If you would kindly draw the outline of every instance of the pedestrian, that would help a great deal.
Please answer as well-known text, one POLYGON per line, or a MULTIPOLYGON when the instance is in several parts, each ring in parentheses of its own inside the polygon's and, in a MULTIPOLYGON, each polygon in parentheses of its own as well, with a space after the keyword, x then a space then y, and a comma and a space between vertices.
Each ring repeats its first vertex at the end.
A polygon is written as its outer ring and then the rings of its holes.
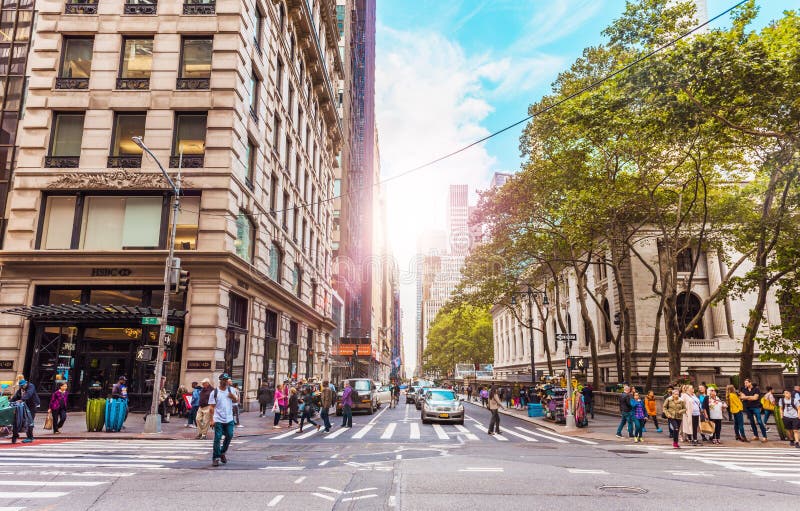
POLYGON ((657 404, 655 396, 653 390, 650 390, 645 397, 644 400, 645 409, 647 413, 647 416, 651 419, 653 423, 656 428, 656 433, 661 433, 662 429, 659 427, 657 415, 657 404))
MULTIPOLYGON (((672 393, 674 389, 674 387, 672 386, 668 386, 666 391, 663 397, 662 403, 668 399, 672 397, 672 393)), ((671 427, 672 423, 668 420, 667 419, 668 433, 670 437, 672 436, 672 432, 671 427)), ((666 416, 663 412, 663 410, 662 411, 662 416, 666 421, 666 416)), ((663 404, 662 407, 663 408, 663 404)))
POLYGON ((344 388, 341 400, 343 418, 342 427, 352 428, 352 407, 353 405, 352 390, 349 379, 344 382, 344 388))
POLYGON ((306 387, 303 391, 302 397, 303 407, 299 428, 299 432, 302 433, 304 424, 306 421, 316 427, 318 432, 322 426, 313 420, 314 410, 314 397, 313 393, 309 387, 306 387))
POLYGON ((762 435, 760 439, 763 442, 767 442, 767 433, 761 415, 760 391, 758 387, 754 386, 749 378, 745 378, 744 382, 744 386, 740 389, 739 396, 744 405, 744 410, 748 418, 755 439, 759 440, 759 428, 762 435), (755 424, 758 423, 758 428, 755 424))
POLYGON ((727 408, 727 404, 718 397, 716 388, 711 387, 708 391, 709 394, 706 400, 707 413, 709 418, 714 424, 714 432, 710 443, 719 445, 722 426, 723 414, 723 410, 727 408))
POLYGON ((790 445, 800 450, 800 419, 798 415, 800 408, 800 393, 792 395, 791 390, 784 390, 783 397, 779 400, 778 405, 780 408, 786 434, 790 441, 790 445))
POLYGON ((262 381, 262 382, 257 393, 257 397, 259 404, 259 417, 263 417, 265 416, 272 396, 269 388, 266 382, 262 381))
POLYGON ((211 394, 215 391, 208 378, 204 378, 201 382, 196 417, 198 432, 194 439, 206 439, 208 430, 213 421, 213 408, 209 403, 211 394))
MULTIPOLYGON (((697 397, 700 402, 701 417, 701 421, 708 420, 708 415, 707 386, 701 383, 697 389, 697 397)), ((700 434, 702 441, 705 442, 709 440, 706 436, 701 429, 700 434)))
MULTIPOLYGON (((233 403, 233 411, 234 417, 235 427, 242 428, 245 426, 240 423, 241 402, 233 403)), ((233 383, 232 386, 237 394, 241 394, 240 390, 237 383, 233 383)))
POLYGON ((512 401, 515 409, 519 409, 521 406, 521 395, 520 388, 519 384, 515 384, 512 390, 512 401))
POLYGON ((282 412, 282 408, 280 404, 284 400, 283 387, 278 386, 280 387, 276 387, 274 395, 274 400, 272 410, 274 412, 274 416, 273 429, 281 429, 279 423, 281 419, 282 412))
POLYGON ((497 434, 501 434, 500 427, 499 409, 504 408, 500 397, 494 384, 490 389, 488 395, 488 400, 487 405, 491 413, 491 418, 489 423, 488 434, 490 435, 497 434))
POLYGON ((484 387, 482 386, 480 391, 479 393, 481 401, 481 405, 486 408, 488 408, 488 398, 489 394, 488 390, 484 387))
POLYGON ((698 436, 701 417, 702 417, 702 410, 700 401, 696 394, 692 385, 686 385, 685 390, 684 399, 687 406, 687 411, 684 420, 688 420, 690 422, 688 431, 684 424, 684 430, 688 436, 691 444, 695 446, 699 444, 698 436))
POLYGON ((631 396, 631 389, 629 385, 624 385, 623 390, 619 397, 619 407, 621 418, 616 435, 618 438, 622 438, 622 433, 623 427, 627 426, 629 438, 634 438, 632 415, 632 410, 630 402, 631 396))
POLYGON ((289 420, 288 404, 289 402, 289 388, 288 381, 284 381, 281 392, 282 396, 279 402, 279 404, 282 420, 289 420))
POLYGON ((473 390, 472 385, 468 385, 466 391, 467 389, 467 396, 468 402, 471 402, 472 400, 473 390))
MULTIPOLYGON (((30 418, 31 420, 26 429, 26 438, 21 443, 32 443, 34 440, 33 432, 35 415, 37 410, 40 405, 40 400, 36 390, 35 385, 23 378, 18 381, 18 388, 10 400, 10 402, 24 402, 27 406, 30 412, 30 418)), ((12 443, 16 443, 19 432, 14 430, 12 434, 12 443)))
POLYGON ((743 404, 736 391, 735 387, 729 384, 726 388, 727 403, 729 412, 733 419, 735 436, 737 441, 747 442, 749 441, 746 437, 744 427, 744 419, 743 404))
POLYGON ((643 442, 643 436, 644 426, 647 416, 643 400, 638 392, 634 392, 630 402, 632 410, 635 431, 634 442, 643 442))
POLYGON ((239 395, 237 391, 231 384, 230 376, 224 372, 219 378, 219 386, 209 395, 209 404, 211 408, 211 424, 214 428, 214 437, 212 459, 212 466, 218 467, 220 462, 227 463, 226 454, 234 434, 235 425, 233 411, 234 405, 239 402, 239 395))
POLYGON ((197 381, 191 383, 192 390, 189 401, 189 406, 187 416, 187 428, 196 428, 196 422, 197 408, 199 404, 199 400, 201 387, 199 385, 197 381))
MULTIPOLYGON (((591 384, 588 384, 582 389, 581 394, 583 395, 585 408, 587 414, 593 419, 595 418, 593 403, 593 389, 591 384)), ((530 390, 533 391, 533 389, 530 390)))
POLYGON ((679 432, 681 431, 682 420, 685 413, 685 403, 681 398, 679 389, 673 389, 672 395, 663 402, 663 411, 670 425, 670 429, 673 442, 673 448, 680 448, 678 441, 679 432))
POLYGON ((123 419, 123 424, 121 427, 122 431, 126 429, 124 423, 127 418, 129 409, 128 402, 128 393, 127 380, 126 376, 122 375, 119 378, 117 383, 112 386, 112 398, 123 400, 125 404, 125 419, 123 419))
POLYGON ((292 429, 293 423, 298 424, 298 415, 300 400, 299 402, 298 391, 296 387, 292 387, 289 392, 288 409, 288 420, 289 422, 288 427, 292 429))
POLYGON ((320 415, 324 426, 324 430, 326 433, 330 431, 332 426, 329 419, 329 410, 333 403, 335 394, 331 388, 329 383, 326 379, 322 384, 321 394, 320 415))
POLYGON ((159 403, 162 413, 162 423, 169 423, 171 413, 172 403, 172 399, 169 393, 166 388, 166 377, 162 375, 160 382, 159 403))
POLYGON ((67 399, 68 395, 66 382, 62 382, 56 391, 54 391, 50 398, 49 409, 52 415, 53 421, 53 434, 59 434, 61 429, 65 422, 67 417, 67 399))
POLYGON ((773 386, 766 386, 766 392, 760 401, 763 410, 762 415, 762 421, 765 426, 767 432, 769 432, 769 428, 767 426, 769 417, 774 414, 776 402, 775 398, 773 394, 773 386))

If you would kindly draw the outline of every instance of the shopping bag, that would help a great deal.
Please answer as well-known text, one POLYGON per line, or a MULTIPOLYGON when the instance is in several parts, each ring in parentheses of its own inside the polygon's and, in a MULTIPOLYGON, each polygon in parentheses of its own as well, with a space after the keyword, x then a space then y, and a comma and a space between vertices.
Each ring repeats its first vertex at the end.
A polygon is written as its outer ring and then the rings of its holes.
POLYGON ((191 397, 193 397, 189 394, 184 394, 183 396, 187 410, 189 410, 192 408, 191 401, 191 397))
POLYGON ((48 430, 52 430, 53 428, 53 420, 52 411, 48 410, 45 420, 44 424, 43 429, 48 430))
POLYGON ((715 426, 713 422, 711 421, 702 421, 700 424, 700 429, 702 434, 706 434, 708 435, 713 434, 715 430, 715 426))

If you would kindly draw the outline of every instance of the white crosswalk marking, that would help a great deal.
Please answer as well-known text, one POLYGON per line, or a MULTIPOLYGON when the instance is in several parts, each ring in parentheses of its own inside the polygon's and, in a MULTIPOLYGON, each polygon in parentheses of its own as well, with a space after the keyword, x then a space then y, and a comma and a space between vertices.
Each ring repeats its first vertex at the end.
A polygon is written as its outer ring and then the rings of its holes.
POLYGON ((514 431, 508 428, 506 428, 503 432, 503 434, 508 434, 519 438, 529 442, 538 442, 538 440, 534 438, 514 432, 514 431))
MULTIPOLYGON (((483 431, 488 431, 487 427, 478 422, 473 419, 473 423, 476 428, 483 431)), ((504 437, 500 435, 495 434, 490 436, 496 440, 499 441, 509 441, 509 439, 504 437)))
POLYGON ((469 440, 477 441, 479 440, 477 436, 469 431, 465 426, 459 424, 455 426, 458 431, 464 434, 465 437, 469 440))
POLYGON ((359 439, 364 437, 373 427, 373 424, 367 424, 352 436, 351 438, 355 439, 359 439))
POLYGON ((308 438, 316 434, 319 430, 315 427, 313 427, 310 431, 303 433, 296 437, 294 438, 299 439, 303 439, 308 438))
POLYGON ((410 426, 410 434, 409 438, 412 440, 419 440, 420 438, 420 428, 418 423, 411 423, 410 426))
POLYGON ((397 424, 393 422, 387 426, 387 427, 383 433, 380 438, 383 439, 391 439, 394 433, 397 426, 397 424))
POLYGON ((324 437, 326 439, 333 439, 344 433, 346 430, 347 432, 349 428, 340 428, 329 434, 324 437))
POLYGON ((283 439, 292 436, 296 434, 298 430, 297 429, 293 429, 285 433, 283 433, 271 438, 274 440, 279 439, 283 439))
POLYGON ((439 439, 445 440, 450 439, 448 435, 442 427, 442 426, 438 424, 433 424, 433 428, 439 439))
POLYGON ((542 432, 537 432, 530 429, 525 428, 521 427, 516 427, 516 429, 524 432, 550 440, 554 442, 561 443, 570 443, 567 441, 553 436, 547 435, 542 432))
POLYGON ((664 448, 663 451, 673 455, 679 456, 684 459, 695 461, 736 471, 747 472, 755 476, 781 479, 794 484, 800 484, 800 452, 783 448, 761 448, 711 447, 709 448, 696 448, 689 450, 673 450, 664 448))

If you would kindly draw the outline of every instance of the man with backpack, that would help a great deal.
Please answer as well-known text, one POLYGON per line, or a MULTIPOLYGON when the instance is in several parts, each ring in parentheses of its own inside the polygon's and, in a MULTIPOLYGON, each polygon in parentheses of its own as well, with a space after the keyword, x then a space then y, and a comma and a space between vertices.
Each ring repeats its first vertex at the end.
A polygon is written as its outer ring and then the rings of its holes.
POLYGON ((214 436, 212 462, 212 466, 217 467, 220 462, 227 464, 226 453, 234 434, 235 424, 233 408, 240 399, 237 390, 232 386, 230 377, 226 372, 219 376, 219 386, 210 394, 208 402, 211 408, 211 424, 214 428, 214 436))
MULTIPOLYGON (((34 439, 33 434, 34 425, 33 420, 40 405, 40 401, 34 385, 23 378, 19 383, 19 387, 10 400, 11 403, 19 401, 26 404, 30 412, 30 421, 27 426, 26 431, 26 439, 21 443, 32 443, 34 439)), ((16 443, 19 432, 15 429, 13 432, 12 443, 16 443)))
POLYGON ((784 391, 783 396, 778 402, 787 436, 790 441, 790 445, 800 450, 800 420, 799 416, 800 404, 800 393, 793 393, 788 389, 784 391))

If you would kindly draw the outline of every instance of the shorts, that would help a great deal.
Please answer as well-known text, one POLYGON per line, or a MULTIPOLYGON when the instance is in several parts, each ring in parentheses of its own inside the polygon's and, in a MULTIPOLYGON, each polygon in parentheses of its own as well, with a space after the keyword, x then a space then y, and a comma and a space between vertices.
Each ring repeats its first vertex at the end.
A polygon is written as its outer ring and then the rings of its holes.
POLYGON ((796 418, 783 418, 783 420, 784 426, 786 430, 796 430, 800 429, 800 419, 796 418))

